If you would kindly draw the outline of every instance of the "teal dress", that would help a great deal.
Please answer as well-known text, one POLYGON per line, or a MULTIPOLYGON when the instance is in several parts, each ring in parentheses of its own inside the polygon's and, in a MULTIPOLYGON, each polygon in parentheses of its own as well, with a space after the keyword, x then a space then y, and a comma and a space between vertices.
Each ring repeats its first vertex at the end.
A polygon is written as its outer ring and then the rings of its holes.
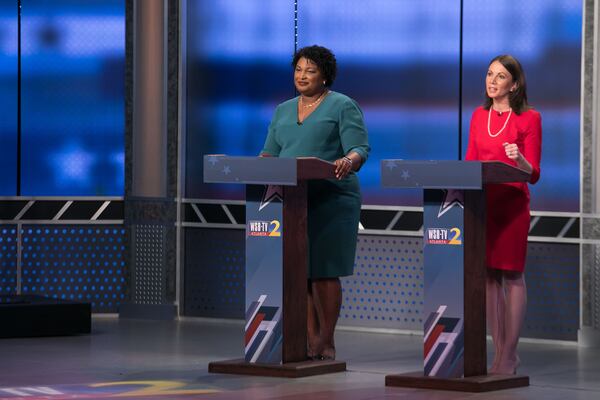
MULTIPOLYGON (((298 96, 277 106, 269 127, 266 141, 262 153, 280 157, 316 157, 332 162, 353 151, 359 154, 364 162, 367 158, 370 148, 362 113, 356 102, 345 95, 332 91, 324 98, 319 106, 299 125, 297 121, 298 96)), ((353 271, 361 204, 361 197, 358 178, 354 172, 350 172, 347 177, 340 181, 336 179, 309 181, 308 188, 308 222, 309 262, 308 279, 329 278, 352 275, 353 271)))

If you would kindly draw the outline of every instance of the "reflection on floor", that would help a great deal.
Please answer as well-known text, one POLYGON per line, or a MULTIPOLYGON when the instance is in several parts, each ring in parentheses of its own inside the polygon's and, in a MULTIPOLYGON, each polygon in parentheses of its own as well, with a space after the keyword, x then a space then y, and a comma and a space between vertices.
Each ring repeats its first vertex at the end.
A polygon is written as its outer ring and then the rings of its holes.
POLYGON ((241 357, 242 351, 242 324, 235 322, 188 319, 177 322, 161 322, 126 320, 109 317, 96 317, 93 323, 93 334, 86 336, 0 340, 0 399, 104 399, 117 395, 121 398, 180 399, 198 398, 216 399, 350 399, 487 399, 600 399, 600 349, 583 349, 573 344, 521 343, 522 373, 531 376, 531 387, 481 394, 390 388, 384 386, 385 374, 415 371, 421 367, 422 338, 417 336, 364 333, 341 331, 336 332, 338 356, 348 362, 348 372, 297 379, 270 378, 207 374, 208 361, 241 357))

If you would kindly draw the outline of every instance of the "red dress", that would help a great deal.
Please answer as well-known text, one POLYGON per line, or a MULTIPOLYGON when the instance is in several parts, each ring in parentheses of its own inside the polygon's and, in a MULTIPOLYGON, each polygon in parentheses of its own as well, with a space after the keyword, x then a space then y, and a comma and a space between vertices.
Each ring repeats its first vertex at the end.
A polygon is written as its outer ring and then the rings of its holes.
MULTIPOLYGON (((524 272, 530 218, 528 185, 524 182, 517 183, 491 184, 486 186, 487 227, 486 232, 486 259, 488 268, 524 272)), ((505 112, 500 115, 495 111, 491 112, 490 128, 491 136, 488 132, 488 110, 480 107, 474 111, 471 121, 466 160, 497 160, 516 166, 516 162, 509 159, 506 155, 503 143, 516 143, 521 153, 533 168, 530 183, 536 183, 540 176, 541 138, 541 116, 536 110, 529 110, 518 115, 513 112, 504 130, 493 138, 503 127, 509 114, 505 112)))

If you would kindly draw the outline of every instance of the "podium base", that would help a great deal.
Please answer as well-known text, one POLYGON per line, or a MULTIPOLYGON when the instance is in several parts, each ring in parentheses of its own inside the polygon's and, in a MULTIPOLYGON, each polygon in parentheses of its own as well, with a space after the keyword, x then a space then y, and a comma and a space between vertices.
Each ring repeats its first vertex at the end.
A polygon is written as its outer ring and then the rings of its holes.
POLYGON ((333 360, 313 361, 294 362, 282 364, 265 364, 249 363, 242 359, 219 361, 209 363, 208 370, 211 373, 221 373, 260 376, 276 377, 295 378, 333 373, 346 371, 346 362, 333 360))
POLYGON ((522 375, 485 375, 462 378, 448 379, 424 376, 422 371, 402 374, 387 375, 385 379, 385 385, 389 386, 441 390, 445 390, 469 392, 484 392, 529 386, 529 377, 522 375))

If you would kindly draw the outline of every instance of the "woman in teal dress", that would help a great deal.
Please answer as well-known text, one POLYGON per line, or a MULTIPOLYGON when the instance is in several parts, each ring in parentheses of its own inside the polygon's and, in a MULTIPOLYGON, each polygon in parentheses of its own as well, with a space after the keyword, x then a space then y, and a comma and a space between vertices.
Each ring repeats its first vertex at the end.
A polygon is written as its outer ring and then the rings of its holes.
POLYGON ((317 157, 334 163, 336 179, 310 181, 308 187, 308 239, 309 243, 308 290, 308 357, 315 359, 335 359, 334 332, 342 301, 340 277, 352 275, 353 271, 361 204, 361 197, 358 179, 355 173, 367 159, 370 148, 362 113, 356 102, 347 96, 330 90, 337 71, 336 58, 330 50, 319 46, 309 46, 301 49, 295 54, 292 62, 295 86, 300 95, 281 104, 276 108, 261 155, 281 157, 317 157))

